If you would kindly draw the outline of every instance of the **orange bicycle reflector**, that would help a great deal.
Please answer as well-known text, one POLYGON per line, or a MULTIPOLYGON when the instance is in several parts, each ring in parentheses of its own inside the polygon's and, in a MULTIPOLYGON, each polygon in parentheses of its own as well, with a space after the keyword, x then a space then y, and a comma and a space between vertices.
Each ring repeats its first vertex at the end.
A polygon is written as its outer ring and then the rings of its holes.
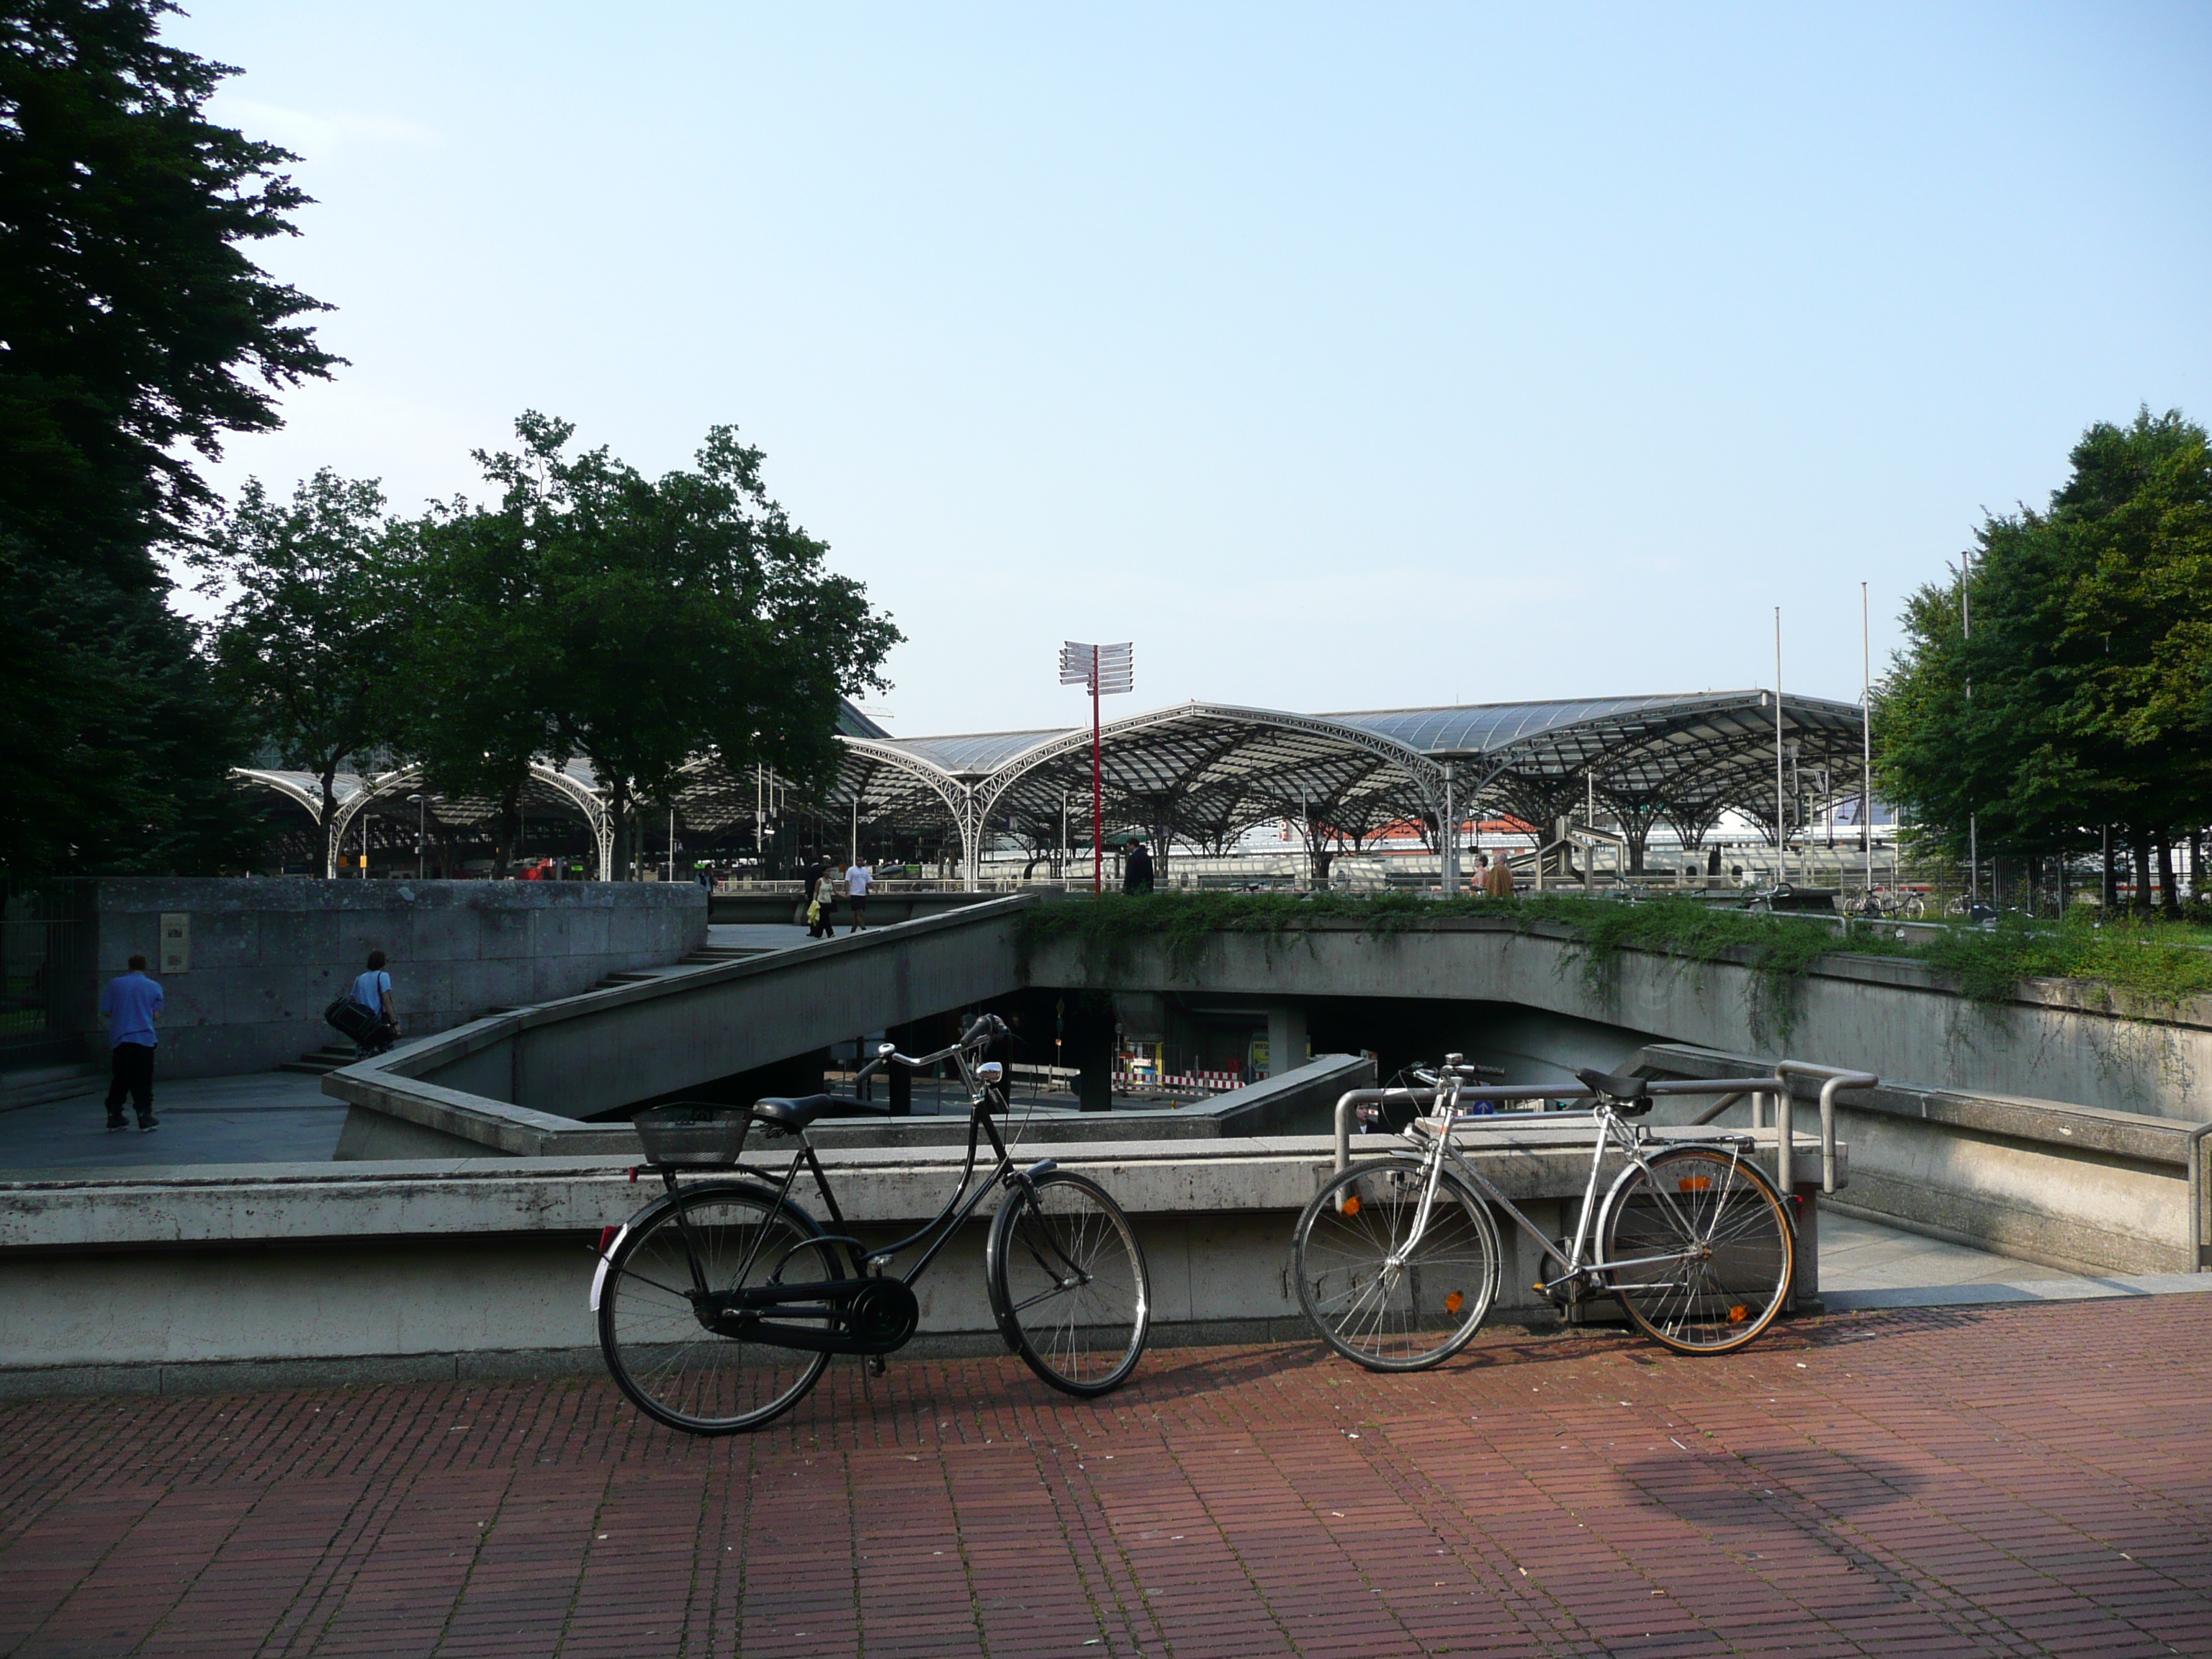
POLYGON ((1361 1199, 1355 1194, 1346 1197, 1342 1205, 1342 1213, 1348 1215, 1358 1215, 1361 1207, 1361 1199))
POLYGON ((1464 1297, 1461 1291, 1455 1290, 1448 1294, 1444 1300, 1444 1306, 1447 1312, 1455 1316, 1464 1304, 1464 1297))
POLYGON ((1689 1176, 1678 1180, 1678 1189, 1686 1193, 1708 1191, 1713 1183, 1710 1176, 1689 1176))
POLYGON ((1727 1321, 1731 1324, 1741 1322, 1748 1317, 1749 1310, 1747 1305, 1741 1304, 1732 1306, 1727 1312, 1727 1321))

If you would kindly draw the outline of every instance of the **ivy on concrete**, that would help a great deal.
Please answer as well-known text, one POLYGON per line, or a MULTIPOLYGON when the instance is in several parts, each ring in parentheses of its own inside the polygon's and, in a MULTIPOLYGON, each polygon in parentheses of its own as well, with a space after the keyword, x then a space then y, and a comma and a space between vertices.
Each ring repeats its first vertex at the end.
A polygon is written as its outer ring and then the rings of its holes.
POLYGON ((2008 917, 1995 927, 1948 926, 1935 935, 1900 939, 1891 926, 1858 924, 1841 934, 1831 921, 1753 912, 1670 896, 1632 902, 1550 894, 1509 901, 1384 893, 1370 896, 1170 891, 1046 903, 1024 911, 1018 941, 1024 963, 1043 944, 1076 941, 1095 980, 1112 980, 1143 946, 1164 945, 1171 976, 1196 982, 1207 950, 1224 933, 1263 934, 1273 947, 1294 948, 1314 921, 1350 920, 1375 939, 1417 931, 1438 920, 1468 917, 1494 919, 1525 933, 1547 924, 1565 928, 1592 989, 1606 984, 1626 950, 1656 952, 1704 964, 1733 959, 1753 972, 1753 1028, 1786 1041, 1795 1023, 1804 976, 1825 957, 1873 955, 1922 961, 1954 980, 1968 997, 1989 1005, 2009 1000, 2024 980, 2051 977, 2094 984, 2115 1012, 2142 1017, 2172 1013, 2187 999, 2212 994, 2212 927, 2076 915, 2057 922, 2008 917))

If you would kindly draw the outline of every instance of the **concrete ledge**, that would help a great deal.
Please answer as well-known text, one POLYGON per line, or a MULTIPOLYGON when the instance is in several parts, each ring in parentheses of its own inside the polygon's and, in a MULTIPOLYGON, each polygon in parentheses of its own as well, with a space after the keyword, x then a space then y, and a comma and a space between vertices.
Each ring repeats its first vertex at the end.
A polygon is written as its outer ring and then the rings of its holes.
MULTIPOLYGON (((1854 1149, 1850 1191, 1831 1202, 1839 1212, 2072 1273, 2139 1274, 2189 1269, 2187 1139, 2192 1123, 2064 1103, 1885 1081, 1882 1087, 1838 1100, 1838 1132, 1854 1149)), ((1683 1044, 1659 1044, 1640 1050, 1634 1068, 1646 1075, 1682 1077, 1737 1076, 1765 1066, 1752 1056, 1683 1044)), ((1801 1126, 1817 1096, 1817 1086, 1800 1079, 1794 1086, 1801 1126)), ((1732 1109, 1727 1121, 1748 1121, 1748 1104, 1732 1109)))
MULTIPOLYGON (((1282 933, 1218 932, 1191 959, 1152 939, 1123 943, 1108 956, 1068 937, 1037 945, 1026 965, 1035 985, 1173 993, 1202 981, 1209 993, 1291 999, 1348 996, 1510 1003, 1735 1053, 1760 1053, 1784 1041, 1747 947, 1730 947, 1709 963, 1665 951, 1626 948, 1591 976, 1569 927, 1504 917, 1423 917, 1400 932, 1372 933, 1357 918, 1310 917, 1282 933)), ((1797 1058, 1898 1077, 1956 1080, 1969 1092, 2086 1101, 2191 1122, 2212 1115, 2212 998, 2191 999, 2172 1008, 2128 1006, 2100 987, 2071 981, 2027 981, 2003 1004, 1978 1004, 1924 963, 1841 952, 1820 959, 1797 986, 1787 1047, 1797 1058)))
MULTIPOLYGON (((488 1366, 591 1347, 597 1339, 587 1302, 599 1230, 623 1221, 658 1194, 658 1184, 598 1158, 455 1159, 437 1163, 223 1166, 47 1177, 0 1183, 0 1304, 9 1310, 3 1370, 46 1376, 21 1388, 119 1388, 116 1367, 158 1372, 145 1389, 179 1388, 179 1366, 213 1386, 259 1386, 253 1379, 314 1376, 343 1382, 446 1375, 438 1356, 477 1355, 488 1366)), ((1079 1143, 1053 1148, 1058 1162, 1095 1177, 1129 1210, 1149 1260, 1161 1341, 1279 1340, 1304 1330, 1289 1275, 1288 1243, 1296 1215, 1334 1164, 1333 1138, 1304 1135, 1234 1140, 1079 1143)), ((891 1242, 937 1212, 963 1167, 960 1148, 852 1148, 823 1154, 848 1222, 871 1247, 891 1242)), ((1586 1135, 1533 1128, 1475 1146, 1469 1154, 1542 1228, 1564 1232, 1588 1170, 1586 1135)), ((956 1235, 918 1288, 924 1337, 996 1352, 995 1324, 984 1292, 981 1243, 995 1200, 956 1235)), ((1526 1240, 1505 1227, 1500 1315, 1553 1318, 1526 1288, 1535 1273, 1526 1240)), ((1801 1306, 1817 1294, 1817 1205, 1801 1216, 1801 1306)), ((1396 1136, 1361 1136, 1358 1152, 1378 1155, 1404 1146, 1396 1136)), ((760 1157, 742 1166, 750 1174, 780 1176, 786 1160, 760 1157)), ((797 1195, 810 1212, 823 1207, 803 1180, 797 1195)))

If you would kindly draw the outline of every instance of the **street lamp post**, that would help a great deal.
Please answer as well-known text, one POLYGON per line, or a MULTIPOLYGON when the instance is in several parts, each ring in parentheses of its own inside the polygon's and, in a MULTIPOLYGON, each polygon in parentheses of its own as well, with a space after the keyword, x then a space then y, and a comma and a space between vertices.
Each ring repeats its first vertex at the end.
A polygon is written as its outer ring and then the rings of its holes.
POLYGON ((414 793, 406 798, 418 805, 417 882, 425 879, 425 848, 427 835, 427 798, 422 793, 414 793))
POLYGON ((1094 896, 1103 892, 1103 787, 1101 696, 1132 691, 1133 684, 1133 644, 1127 642, 1103 646, 1068 641, 1063 643, 1060 664, 1061 684, 1084 684, 1091 694, 1093 708, 1094 896))

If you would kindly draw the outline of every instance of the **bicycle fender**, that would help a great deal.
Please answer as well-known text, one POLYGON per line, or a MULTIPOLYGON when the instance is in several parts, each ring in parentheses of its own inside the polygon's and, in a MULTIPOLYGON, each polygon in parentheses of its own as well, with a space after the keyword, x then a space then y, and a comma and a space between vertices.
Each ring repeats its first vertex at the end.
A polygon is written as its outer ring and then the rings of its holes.
POLYGON ((1017 1171, 1010 1168, 1003 1178, 1003 1184, 1009 1186, 1032 1182, 1057 1170, 1060 1167, 1055 1160, 1048 1158, 1039 1161, 1024 1170, 1017 1171))
POLYGON ((627 1237, 631 1224, 626 1221, 617 1231, 614 1237, 598 1255, 598 1261, 589 1294, 589 1310, 595 1315, 599 1312, 605 1283, 612 1256, 627 1237))
MULTIPOLYGON (((596 1252, 598 1259, 589 1295, 589 1309, 595 1316, 599 1310, 605 1285, 612 1259, 619 1251, 630 1231, 653 1218, 676 1201, 672 1197, 664 1196, 653 1201, 623 1223, 604 1249, 596 1252)), ((711 1185, 738 1188, 762 1197, 775 1198, 775 1189, 753 1181, 719 1182, 711 1185)), ((786 1200, 786 1206, 804 1216, 806 1212, 786 1200)), ((814 1219, 809 1215, 806 1218, 811 1224, 814 1219)))

